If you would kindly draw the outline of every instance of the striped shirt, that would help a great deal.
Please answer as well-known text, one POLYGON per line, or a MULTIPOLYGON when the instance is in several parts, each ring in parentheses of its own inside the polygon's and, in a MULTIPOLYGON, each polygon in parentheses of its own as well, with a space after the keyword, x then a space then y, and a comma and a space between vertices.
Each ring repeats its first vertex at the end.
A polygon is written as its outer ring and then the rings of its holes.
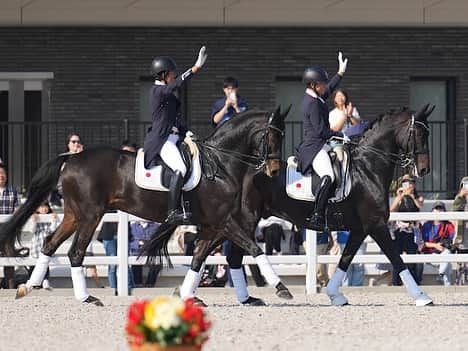
POLYGON ((0 214, 12 214, 19 205, 19 199, 17 190, 10 186, 8 186, 2 190, 0 190, 0 214))

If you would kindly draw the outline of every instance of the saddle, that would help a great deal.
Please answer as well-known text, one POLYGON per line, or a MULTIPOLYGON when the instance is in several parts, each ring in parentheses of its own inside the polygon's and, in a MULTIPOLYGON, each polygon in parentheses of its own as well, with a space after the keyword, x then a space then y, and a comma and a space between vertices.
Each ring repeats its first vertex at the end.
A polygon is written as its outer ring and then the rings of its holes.
MULTIPOLYGON (((174 173, 171 168, 167 166, 164 162, 160 165, 147 169, 144 166, 144 153, 143 149, 139 149, 137 153, 135 168, 135 181, 137 186, 144 189, 162 191, 169 191, 170 180, 174 173)), ((187 169, 187 172, 184 179, 183 191, 189 191, 195 188, 198 184, 201 178, 201 169, 200 154, 197 145, 191 141, 190 147, 186 142, 182 142, 180 148, 181 155, 187 169)))
MULTIPOLYGON (((310 174, 304 175, 297 171, 297 161, 295 156, 290 156, 287 161, 286 180, 286 192, 290 198, 304 201, 315 202, 316 198, 316 192, 320 184, 320 178, 314 171, 310 174)), ((337 203, 346 199, 351 190, 351 179, 350 168, 351 158, 348 150, 344 147, 343 160, 341 163, 338 159, 335 152, 331 151, 329 153, 331 160, 335 178, 335 190, 334 195, 329 199, 329 203, 337 203)))

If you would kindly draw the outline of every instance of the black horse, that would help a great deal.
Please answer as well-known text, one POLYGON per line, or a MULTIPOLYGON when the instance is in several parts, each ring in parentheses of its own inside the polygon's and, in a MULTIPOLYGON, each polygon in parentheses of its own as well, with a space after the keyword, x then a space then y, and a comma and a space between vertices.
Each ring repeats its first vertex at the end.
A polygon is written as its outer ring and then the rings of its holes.
MULTIPOLYGON (((56 186, 60 177, 62 184, 64 203, 64 218, 61 224, 45 241, 42 260, 36 266, 36 270, 48 265, 48 261, 60 245, 74 233, 76 233, 68 254, 71 263, 75 294, 79 300, 100 305, 100 301, 87 293, 83 275, 73 268, 82 266, 86 248, 90 242, 94 232, 104 213, 110 210, 121 210, 149 220, 163 222, 167 212, 168 195, 164 192, 149 191, 137 187, 135 183, 135 154, 125 151, 104 147, 93 149, 89 149, 74 155, 61 155, 42 166, 35 175, 31 183, 27 200, 12 217, 0 230, 0 251, 10 255, 16 254, 15 243, 16 239, 20 239, 22 227, 38 206, 56 186)), ((247 111, 219 127, 207 139, 198 143, 202 158, 204 173, 199 185, 191 191, 184 193, 184 200, 190 202, 193 214, 193 220, 200 228, 199 237, 208 240, 223 230, 234 214, 239 213, 241 206, 241 191, 246 172, 252 167, 263 170, 270 175, 279 169, 281 157, 281 149, 285 114, 281 114, 279 107, 275 112, 259 111, 247 111)), ((167 243, 175 226, 171 224, 159 239, 158 246, 152 246, 161 252, 167 253, 167 243)), ((259 249, 248 234, 242 241, 242 247, 250 254, 255 256, 259 249)), ((23 287, 16 293, 19 298, 30 292, 30 287, 23 287)))
MULTIPOLYGON (((394 249, 387 224, 389 216, 389 189, 396 166, 411 167, 415 175, 424 176, 429 172, 429 153, 427 147, 429 131, 427 120, 434 108, 427 105, 415 114, 406 109, 396 112, 390 112, 380 117, 371 124, 358 143, 349 144, 352 160, 351 167, 352 189, 348 197, 340 203, 329 203, 328 213, 339 213, 343 215, 341 223, 331 223, 331 226, 338 225, 350 230, 350 236, 339 263, 337 271, 327 286, 327 293, 334 305, 347 305, 347 300, 339 290, 344 275, 366 235, 370 235, 380 247, 388 258, 397 272, 401 273, 402 279, 410 294, 419 306, 432 304, 432 300, 420 290, 406 268, 399 254, 394 249)), ((293 199, 286 194, 286 165, 283 161, 279 175, 270 177, 252 171, 247 174, 244 181, 243 196, 242 221, 232 223, 224 235, 229 236, 232 231, 244 231, 252 237, 260 217, 267 217, 272 215, 286 219, 304 228, 309 224, 306 220, 313 208, 313 203, 293 199)), ((200 256, 204 256, 204 252, 209 252, 216 243, 202 240, 199 245, 200 256)))

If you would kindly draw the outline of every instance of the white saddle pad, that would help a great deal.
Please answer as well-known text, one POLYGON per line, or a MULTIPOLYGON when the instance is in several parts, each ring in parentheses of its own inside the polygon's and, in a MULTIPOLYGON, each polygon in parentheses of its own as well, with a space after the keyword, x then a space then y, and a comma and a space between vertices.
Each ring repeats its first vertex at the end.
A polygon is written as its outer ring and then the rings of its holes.
MULTIPOLYGON (((140 148, 137 153, 135 171, 135 181, 138 187, 150 190, 165 191, 169 191, 169 189, 162 185, 161 178, 163 166, 160 165, 147 170, 144 166, 144 151, 140 148)), ((201 178, 201 164, 198 149, 196 151, 192 157, 192 171, 189 178, 183 187, 183 191, 189 191, 195 188, 198 184, 201 178)))
MULTIPOLYGON (((288 163, 286 173, 286 191, 289 197, 299 200, 314 202, 316 200, 312 190, 312 175, 303 176, 300 172, 297 171, 297 159, 293 156, 289 156, 287 163, 288 163)), ((351 179, 349 169, 349 162, 348 155, 345 151, 342 166, 342 172, 345 176, 342 179, 341 184, 338 185, 335 191, 335 196, 329 199, 329 202, 341 202, 349 195, 351 188, 351 179)))

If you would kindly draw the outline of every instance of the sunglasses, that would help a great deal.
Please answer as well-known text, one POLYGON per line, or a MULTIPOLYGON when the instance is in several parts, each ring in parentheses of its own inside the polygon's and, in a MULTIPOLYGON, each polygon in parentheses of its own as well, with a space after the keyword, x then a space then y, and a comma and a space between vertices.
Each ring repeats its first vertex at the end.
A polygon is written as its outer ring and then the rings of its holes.
POLYGON ((81 141, 79 140, 70 140, 69 142, 73 143, 74 144, 81 144, 81 141))

